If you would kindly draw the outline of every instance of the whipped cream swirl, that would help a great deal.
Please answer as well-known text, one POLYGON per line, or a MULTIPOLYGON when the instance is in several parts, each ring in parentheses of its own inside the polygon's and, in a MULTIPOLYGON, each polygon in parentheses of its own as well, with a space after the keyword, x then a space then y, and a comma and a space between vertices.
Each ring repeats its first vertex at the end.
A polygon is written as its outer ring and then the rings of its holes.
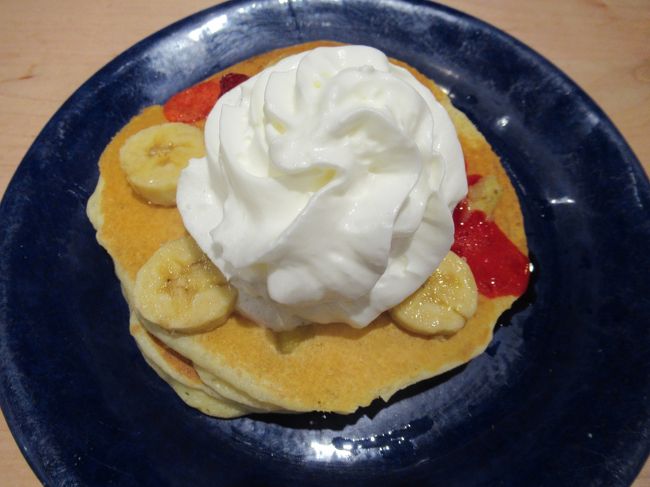
POLYGON ((205 125, 206 158, 192 160, 180 177, 176 201, 186 227, 204 251, 239 291, 238 310, 257 322, 276 330, 288 330, 305 323, 345 322, 354 327, 364 327, 385 310, 397 304, 416 290, 437 267, 451 247, 454 230, 451 211, 467 191, 463 157, 456 133, 447 113, 428 90, 403 68, 391 64, 381 51, 363 45, 319 48, 283 59, 219 98, 205 125))

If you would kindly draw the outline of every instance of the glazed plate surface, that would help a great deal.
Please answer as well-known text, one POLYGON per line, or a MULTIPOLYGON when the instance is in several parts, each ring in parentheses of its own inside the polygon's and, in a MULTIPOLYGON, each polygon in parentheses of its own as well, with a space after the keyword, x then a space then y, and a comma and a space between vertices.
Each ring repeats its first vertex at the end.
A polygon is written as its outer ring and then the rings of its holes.
POLYGON ((636 158, 603 112, 559 70, 516 40, 480 21, 435 4, 390 0, 378 3, 370 0, 289 2, 243 1, 221 5, 178 22, 126 51, 82 85, 52 118, 22 161, 0 207, 0 403, 14 436, 38 477, 47 485, 181 486, 186 485, 431 485, 458 486, 476 485, 621 486, 631 483, 648 455, 650 423, 650 301, 647 296, 650 261, 650 186, 636 158), (535 273, 529 290, 514 309, 502 317, 489 350, 464 367, 401 391, 388 404, 378 401, 350 416, 320 414, 252 416, 234 420, 213 419, 185 406, 145 363, 128 332, 128 312, 109 258, 96 242, 84 208, 96 184, 98 156, 115 132, 144 106, 164 102, 171 94, 241 60, 274 48, 321 38, 370 45, 411 64, 448 90, 456 106, 467 114, 499 154, 520 197, 535 273))

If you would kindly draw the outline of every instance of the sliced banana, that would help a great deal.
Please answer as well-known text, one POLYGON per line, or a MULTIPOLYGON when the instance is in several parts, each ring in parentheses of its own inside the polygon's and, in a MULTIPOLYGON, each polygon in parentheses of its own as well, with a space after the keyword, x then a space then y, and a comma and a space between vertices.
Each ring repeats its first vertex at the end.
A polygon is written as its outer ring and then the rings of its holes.
POLYGON ((469 187, 467 197, 469 210, 479 210, 483 212, 489 217, 491 217, 498 203, 503 191, 503 189, 494 175, 482 176, 479 181, 469 187))
POLYGON ((134 305, 141 319, 171 333, 196 333, 208 331, 225 322, 234 308, 236 300, 236 290, 228 285, 223 275, 205 255, 191 237, 187 236, 166 243, 150 257, 137 274, 134 289, 134 305))
POLYGON ((155 204, 166 206, 174 206, 176 202, 176 194, 177 182, 181 171, 188 163, 191 158, 199 158, 205 156, 205 150, 202 131, 196 127, 182 123, 165 123, 146 128, 129 137, 121 148, 119 154, 120 164, 129 183, 135 192, 148 201, 155 204))
POLYGON ((476 311, 478 298, 477 287, 472 273, 467 263, 453 252, 449 252, 438 268, 426 282, 414 293, 401 303, 390 310, 390 314, 397 324, 407 330, 421 334, 432 335, 441 333, 450 334, 462 328, 467 320, 473 316, 476 311))

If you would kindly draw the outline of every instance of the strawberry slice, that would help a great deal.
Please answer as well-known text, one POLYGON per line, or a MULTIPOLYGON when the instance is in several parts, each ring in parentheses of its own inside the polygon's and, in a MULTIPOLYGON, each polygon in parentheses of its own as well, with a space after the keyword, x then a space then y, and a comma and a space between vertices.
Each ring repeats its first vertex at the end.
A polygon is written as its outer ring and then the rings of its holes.
POLYGON ((229 91, 249 78, 247 75, 239 73, 229 73, 220 78, 220 85, 222 94, 229 91))
POLYGON ((477 183, 482 177, 481 175, 477 174, 468 174, 467 176, 467 180, 468 186, 471 186, 477 183))
POLYGON ((459 203, 453 213, 455 228, 454 241, 450 250, 464 258, 472 271, 479 292, 490 299, 508 295, 519 296, 523 294, 527 288, 530 276, 529 260, 509 239, 498 226, 481 211, 475 210, 468 210, 466 199, 459 203))
POLYGON ((210 80, 193 86, 172 96, 164 105, 163 110, 165 117, 171 122, 177 122, 190 123, 205 119, 215 104, 222 92, 220 82, 210 80))

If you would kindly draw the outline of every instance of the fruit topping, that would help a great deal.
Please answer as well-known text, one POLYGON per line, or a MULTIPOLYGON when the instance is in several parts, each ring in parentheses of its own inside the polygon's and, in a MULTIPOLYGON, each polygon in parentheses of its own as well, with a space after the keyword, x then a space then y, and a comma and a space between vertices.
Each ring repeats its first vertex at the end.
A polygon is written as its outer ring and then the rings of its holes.
POLYGON ((174 122, 193 123, 205 119, 212 109, 220 96, 222 92, 221 83, 217 81, 211 80, 193 86, 174 95, 166 102, 163 108, 165 117, 170 121, 174 122))

